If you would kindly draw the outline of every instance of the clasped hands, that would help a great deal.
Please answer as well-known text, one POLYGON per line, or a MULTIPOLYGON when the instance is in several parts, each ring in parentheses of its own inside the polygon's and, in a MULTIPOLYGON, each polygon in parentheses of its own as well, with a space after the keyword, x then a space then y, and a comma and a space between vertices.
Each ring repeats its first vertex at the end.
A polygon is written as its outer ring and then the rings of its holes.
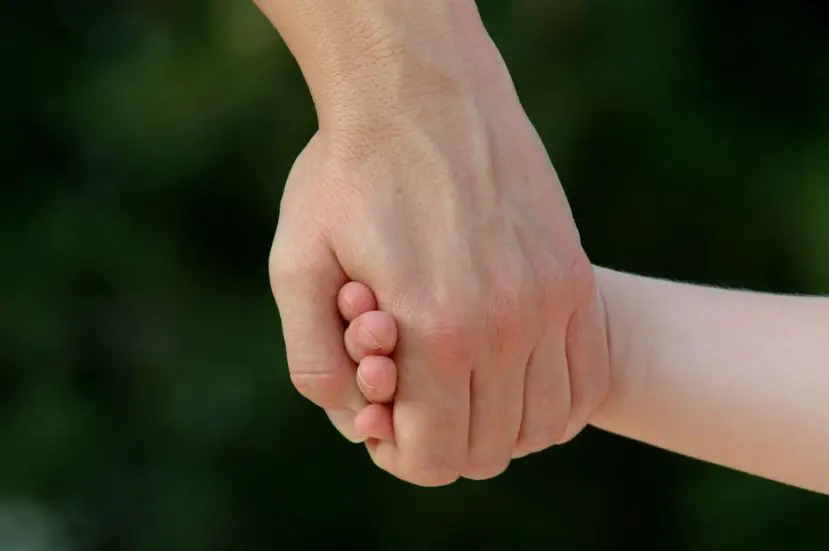
POLYGON ((288 179, 270 259, 271 284, 282 321, 291 381, 303 396, 326 411, 334 426, 350 441, 364 443, 377 466, 403 480, 422 486, 446 485, 459 478, 488 479, 504 471, 512 459, 568 441, 580 432, 610 391, 610 377, 605 318, 593 268, 582 248, 564 193, 542 144, 516 101, 491 110, 476 107, 468 97, 447 95, 427 109, 408 109, 359 138, 320 129, 297 159, 288 179))

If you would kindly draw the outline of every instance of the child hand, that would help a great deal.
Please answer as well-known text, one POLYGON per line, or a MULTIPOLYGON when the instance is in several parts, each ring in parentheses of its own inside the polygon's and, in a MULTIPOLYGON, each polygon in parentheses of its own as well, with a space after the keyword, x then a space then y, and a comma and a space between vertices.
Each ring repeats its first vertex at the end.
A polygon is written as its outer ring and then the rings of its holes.
POLYGON ((356 377, 358 386, 369 404, 356 415, 354 422, 355 430, 363 437, 380 440, 393 440, 392 404, 397 384, 397 368, 395 363, 390 357, 397 343, 397 324, 390 314, 378 310, 376 298, 370 288, 359 282, 349 282, 341 288, 338 299, 339 312, 348 324, 344 337, 346 349, 350 357, 358 366, 356 377))

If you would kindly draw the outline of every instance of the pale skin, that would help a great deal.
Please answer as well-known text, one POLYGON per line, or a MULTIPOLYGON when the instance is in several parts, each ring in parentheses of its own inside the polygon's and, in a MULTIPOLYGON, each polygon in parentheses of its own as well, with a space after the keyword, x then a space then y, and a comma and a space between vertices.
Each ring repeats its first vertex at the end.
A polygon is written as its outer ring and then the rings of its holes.
POLYGON ((501 56, 485 30, 474 1, 419 2, 394 0, 255 0, 292 52, 311 90, 320 126, 296 161, 287 180, 269 264, 272 288, 282 321, 291 380, 301 394, 326 411, 334 426, 351 441, 364 442, 376 465, 401 479, 422 486, 442 486, 462 477, 485 480, 501 473, 513 458, 569 440, 579 433, 609 393, 610 375, 603 308, 591 263, 584 251, 564 193, 546 151, 522 107, 501 56), (397 328, 396 361, 399 368, 393 414, 389 418, 395 439, 365 439, 354 427, 366 402, 355 380, 355 367, 343 345, 344 324, 336 306, 341 286, 356 280, 370 286, 381 309, 393 316, 397 328))
POLYGON ((422 2, 391 0, 254 0, 285 40, 305 76, 318 114, 319 129, 295 162, 287 181, 269 264, 272 288, 281 316, 292 383, 302 395, 326 411, 334 426, 351 441, 364 442, 376 465, 401 479, 423 486, 446 485, 461 477, 484 479, 496 476, 515 458, 570 440, 588 423, 675 451, 817 491, 827 491, 829 378, 826 365, 827 301, 718 291, 621 275, 593 267, 584 250, 557 175, 518 98, 505 64, 482 24, 473 0, 422 2), (350 281, 364 286, 352 312, 338 310, 337 297, 350 281), (347 318, 349 336, 356 338, 359 326, 376 324, 373 343, 345 338, 347 318))
MULTIPOLYGON (((607 309, 613 382, 609 397, 590 419, 592 425, 657 447, 811 491, 829 494, 829 298, 784 296, 690 285, 631 275, 598 268, 598 283, 607 309)), ((352 359, 359 364, 358 380, 367 398, 374 403, 357 415, 356 429, 369 438, 394 439, 391 417, 396 367, 391 358, 396 337, 393 317, 377 310, 371 290, 363 284, 349 283, 341 290, 339 303, 342 315, 350 324, 344 339, 352 359)))

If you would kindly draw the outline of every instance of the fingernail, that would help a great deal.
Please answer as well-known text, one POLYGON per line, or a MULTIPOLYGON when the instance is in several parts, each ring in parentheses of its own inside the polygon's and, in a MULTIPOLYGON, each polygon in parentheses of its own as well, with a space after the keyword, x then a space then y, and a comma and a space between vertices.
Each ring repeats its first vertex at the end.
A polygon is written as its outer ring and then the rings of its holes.
POLYGON ((350 310, 352 313, 357 311, 356 305, 355 305, 353 300, 349 297, 343 294, 342 299, 346 308, 346 310, 350 310))
POLYGON ((371 390, 376 390, 375 386, 368 383, 361 374, 358 369, 357 376, 362 384, 363 385, 367 388, 371 390))
POLYGON ((361 332, 366 339, 372 346, 374 350, 381 350, 382 348, 378 341, 368 329, 364 324, 361 328, 361 332))

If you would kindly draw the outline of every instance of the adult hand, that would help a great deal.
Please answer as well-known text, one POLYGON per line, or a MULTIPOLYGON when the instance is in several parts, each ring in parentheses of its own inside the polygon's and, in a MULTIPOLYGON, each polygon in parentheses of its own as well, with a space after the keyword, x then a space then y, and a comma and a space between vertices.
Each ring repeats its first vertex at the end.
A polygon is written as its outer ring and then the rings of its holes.
MULTIPOLYGON (((394 354, 399 373, 393 415, 394 440, 366 442, 375 464, 399 478, 423 486, 445 485, 462 476, 480 480, 498 475, 513 458, 570 439, 583 428, 610 388, 604 318, 591 264, 583 250, 563 191, 541 142, 524 113, 503 62, 467 2, 421 4, 408 20, 448 19, 433 40, 396 38, 385 47, 374 43, 377 61, 368 72, 357 69, 334 72, 359 76, 315 89, 309 74, 322 126, 296 161, 287 182, 270 261, 272 288, 281 314, 292 381, 303 395, 328 411, 337 428, 354 440, 353 415, 365 404, 355 383, 355 367, 343 344, 344 324, 337 307, 337 294, 346 281, 360 281, 374 291, 380 308, 394 317, 399 333, 394 354)), ((381 15, 359 21, 386 21, 405 8, 368 1, 381 15)), ((388 352, 396 343, 377 342, 377 353, 388 352)), ((279 21, 277 2, 264 11, 279 21)))

